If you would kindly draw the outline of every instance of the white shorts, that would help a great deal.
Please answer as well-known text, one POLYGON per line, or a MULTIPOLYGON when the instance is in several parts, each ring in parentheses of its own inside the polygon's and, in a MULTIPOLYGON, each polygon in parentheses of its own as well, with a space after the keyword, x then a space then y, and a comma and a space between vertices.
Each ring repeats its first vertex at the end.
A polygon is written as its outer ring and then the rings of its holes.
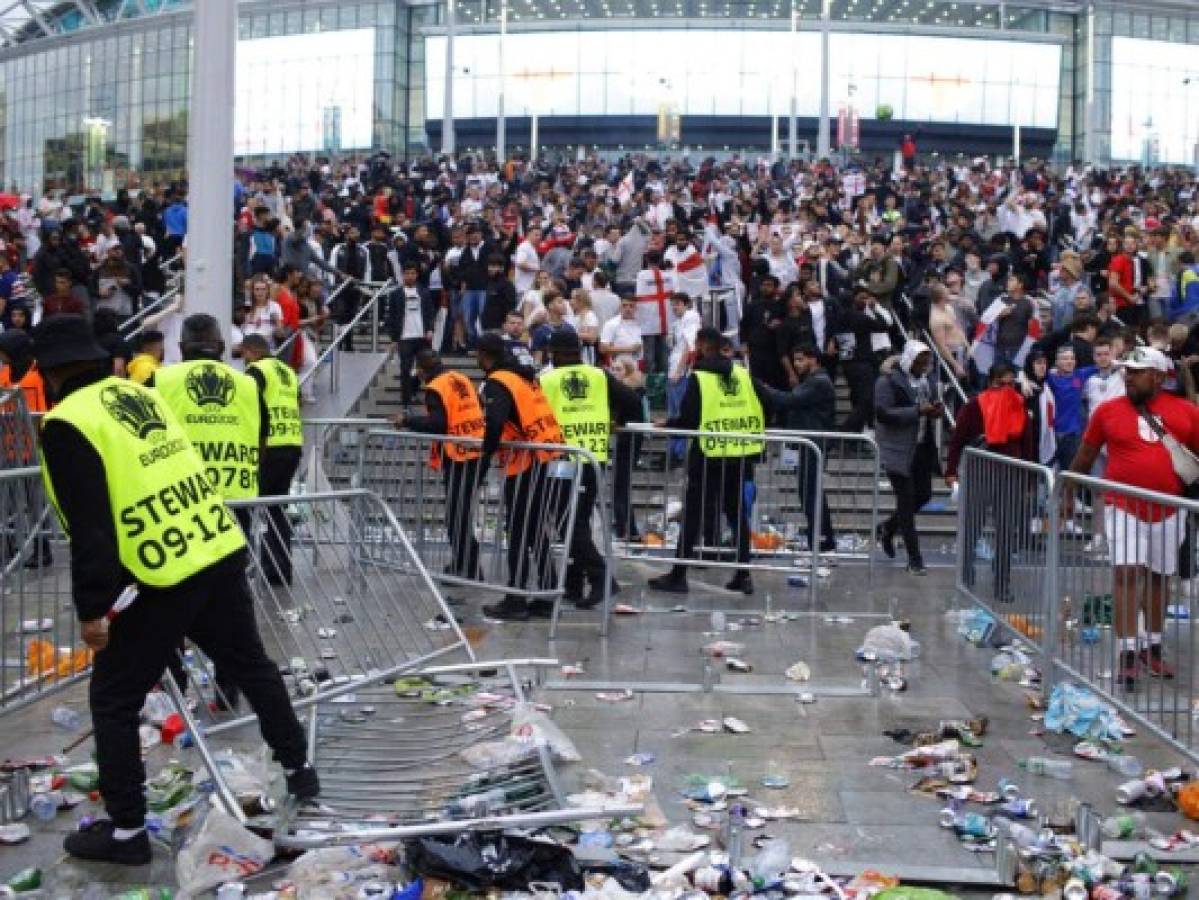
POLYGON ((1171 515, 1158 522, 1146 522, 1127 512, 1109 503, 1105 509, 1105 530, 1113 566, 1137 566, 1148 567, 1152 572, 1167 576, 1176 574, 1180 546, 1185 536, 1185 517, 1177 514, 1171 515))

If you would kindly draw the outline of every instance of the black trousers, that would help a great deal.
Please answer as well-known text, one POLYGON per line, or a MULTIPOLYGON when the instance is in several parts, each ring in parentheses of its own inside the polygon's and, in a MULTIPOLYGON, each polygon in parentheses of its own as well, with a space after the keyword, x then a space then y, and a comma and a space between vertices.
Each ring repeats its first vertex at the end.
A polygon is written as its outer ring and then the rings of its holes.
MULTIPOLYGON (((293 529, 284 504, 267 507, 265 513, 267 525, 261 557, 265 577, 272 583, 292 584, 292 562, 291 549, 293 529)), ((266 449, 263 454, 259 474, 259 492, 261 496, 288 496, 302 455, 302 447, 278 447, 266 449)))
POLYGON ((411 403, 415 394, 415 387, 413 373, 416 355, 419 351, 428 347, 428 343, 422 337, 413 339, 403 339, 398 342, 399 355, 401 398, 403 403, 407 405, 411 403))
POLYGON ((474 531, 475 499, 478 486, 480 463, 478 459, 462 461, 443 460, 443 481, 446 493, 446 521, 451 547, 451 574, 477 580, 482 578, 479 568, 479 544, 474 531))
POLYGON ((877 376, 877 370, 872 361, 849 360, 842 363, 842 369, 848 386, 851 411, 844 422, 841 430, 854 433, 861 432, 863 428, 872 425, 874 416, 873 399, 874 386, 877 376))
POLYGON ((720 516, 721 512, 734 533, 736 544, 736 561, 747 564, 750 559, 750 533, 749 510, 744 497, 744 483, 753 479, 755 457, 705 457, 693 448, 688 455, 688 475, 683 511, 683 524, 676 556, 681 559, 690 558, 701 533, 706 544, 714 545, 720 537, 720 516))
POLYGON ((900 535, 904 542, 910 564, 922 564, 922 557, 919 545, 919 539, 915 524, 915 515, 932 497, 932 477, 936 464, 935 449, 926 444, 917 447, 910 475, 905 475, 889 469, 887 475, 891 483, 896 501, 896 511, 885 520, 882 527, 891 536, 900 535))
MULTIPOLYGON (((597 498, 597 477, 594 469, 587 465, 582 472, 575 516, 569 544, 569 562, 566 574, 565 587, 568 594, 581 592, 584 580, 589 582, 593 591, 602 591, 607 573, 606 561, 595 545, 591 531, 592 517, 597 498)), ((560 491, 561 523, 565 528, 569 497, 566 491, 560 491)))
MULTIPOLYGON (((334 320, 338 325, 344 326, 349 324, 358 312, 362 302, 362 295, 356 287, 346 287, 335 301, 334 320)), ((343 350, 353 351, 353 330, 347 330, 340 343, 343 350)))
POLYGON ((138 599, 111 622, 108 647, 95 656, 89 693, 102 795, 107 811, 117 827, 136 828, 143 826, 146 812, 144 792, 145 771, 138 738, 139 714, 149 690, 159 681, 166 666, 185 637, 193 641, 223 671, 229 673, 258 716, 262 736, 282 766, 289 771, 303 767, 306 759, 306 740, 277 667, 268 657, 259 635, 245 573, 245 555, 240 553, 169 589, 141 588, 138 599))
POLYGON ((548 571, 551 542, 555 532, 556 512, 561 481, 550 477, 546 464, 535 462, 521 474, 507 477, 504 487, 508 547, 507 551, 508 583, 511 588, 524 589, 530 573, 535 573, 536 589, 545 589, 552 585, 552 573, 548 571))
MULTIPOLYGON (((817 501, 817 486, 819 470, 815 456, 808 448, 800 447, 799 487, 800 497, 807 523, 807 535, 809 548, 816 546, 814 515, 817 501)), ((819 496, 820 510, 820 523, 821 549, 830 550, 835 549, 835 538, 826 494, 819 496)))
POLYGON ((613 526, 616 535, 621 538, 634 538, 640 535, 631 508, 631 486, 633 469, 639 454, 642 439, 640 435, 621 433, 615 436, 612 475, 613 490, 612 503, 613 526))

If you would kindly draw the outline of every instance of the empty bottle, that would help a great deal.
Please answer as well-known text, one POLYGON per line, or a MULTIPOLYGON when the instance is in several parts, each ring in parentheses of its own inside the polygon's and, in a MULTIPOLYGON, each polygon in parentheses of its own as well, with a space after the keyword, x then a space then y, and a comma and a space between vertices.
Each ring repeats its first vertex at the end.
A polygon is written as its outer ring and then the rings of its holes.
POLYGON ((493 812, 504 804, 507 798, 503 788, 493 788, 484 792, 467 795, 451 802, 446 808, 446 815, 452 818, 477 818, 485 816, 493 812))
POLYGON ((1144 770, 1143 764, 1137 757, 1125 754, 1110 754, 1107 760, 1110 769, 1124 777, 1137 777, 1143 774, 1144 770))
POLYGON ((1147 819, 1144 814, 1138 811, 1112 816, 1104 819, 1101 826, 1102 833, 1107 839, 1126 839, 1133 838, 1143 833, 1147 819))
POLYGON ((1044 776, 1064 780, 1072 778, 1073 770, 1071 761, 1035 756, 1018 760, 1018 765, 1031 774, 1044 776))
POLYGON ((62 804, 63 796, 58 790, 33 794, 29 802, 29 808, 34 817, 42 821, 50 821, 56 817, 62 804))
POLYGON ((1020 795, 1021 791, 1019 785, 1010 779, 999 779, 997 786, 997 791, 1005 800, 1016 800, 1020 795))
POLYGON ((77 731, 82 727, 83 721, 82 715, 79 712, 64 706, 60 706, 53 709, 51 715, 51 720, 57 725, 70 731, 77 731))
POLYGON ((994 828, 990 820, 985 816, 975 813, 960 813, 948 808, 942 810, 940 816, 940 826, 947 828, 952 828, 957 834, 966 836, 988 838, 994 835, 994 828))
POLYGON ((725 829, 724 842, 730 870, 736 871, 740 870, 743 843, 744 827, 744 822, 746 815, 745 807, 739 804, 734 804, 729 807, 725 829))
POLYGON ((1035 799, 1027 798, 1018 798, 1009 800, 1002 805, 999 810, 1003 815, 1019 819, 1032 819, 1038 817, 1038 807, 1035 799))
POLYGON ((1045 843, 1042 834, 1032 828, 1004 818, 996 818, 994 821, 996 826, 1001 828, 1003 833, 1019 848, 1039 848, 1045 843))

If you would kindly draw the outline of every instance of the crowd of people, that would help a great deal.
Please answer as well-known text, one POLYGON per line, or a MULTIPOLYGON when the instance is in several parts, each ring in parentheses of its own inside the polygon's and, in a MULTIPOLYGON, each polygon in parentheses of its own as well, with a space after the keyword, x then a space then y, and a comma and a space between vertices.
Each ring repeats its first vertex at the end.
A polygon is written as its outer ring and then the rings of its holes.
MULTIPOLYGON (((880 524, 876 540, 889 557, 902 542, 912 574, 926 572, 916 520, 939 474, 953 486, 964 448, 981 444, 1026 460, 1067 470, 1102 445, 1090 470, 1155 489, 1178 487, 1147 475, 1145 449, 1105 446, 1106 402, 1125 396, 1129 354, 1151 348, 1166 361, 1161 390, 1194 405, 1199 361, 1199 188, 1190 172, 940 159, 873 160, 844 166, 743 157, 663 160, 647 156, 494 162, 468 157, 399 162, 377 155, 331 159, 297 156, 235 181, 233 353, 253 334, 303 376, 314 366, 325 323, 345 326, 381 284, 381 325, 398 359, 403 403, 416 402, 421 351, 454 357, 500 340, 504 356, 530 372, 550 366, 556 341, 577 340, 580 362, 602 368, 666 424, 687 422, 688 393, 705 369, 700 331, 711 327, 751 376, 767 426, 873 435, 895 496, 895 513, 880 524), (834 384, 846 384, 849 410, 839 417, 834 384)), ((186 184, 122 191, 108 204, 90 197, 81 208, 32 199, 0 221, 0 323, 9 332, 60 314, 85 314, 122 372, 143 383, 174 351, 186 301, 159 306, 172 260, 187 247, 186 184), (132 316, 143 320, 136 346, 127 347, 119 328, 132 316)), ((835 550, 835 523, 824 509, 818 539, 822 552, 835 550)), ((1087 550, 1109 553, 1111 529, 1096 526, 1087 550)), ((618 517, 614 527, 621 538, 637 535, 633 517, 618 517)), ((810 471, 802 489, 807 513, 817 500, 810 471)), ((18 384, 20 360, 4 376, 18 384)), ((338 337, 352 349, 351 329, 338 337)))

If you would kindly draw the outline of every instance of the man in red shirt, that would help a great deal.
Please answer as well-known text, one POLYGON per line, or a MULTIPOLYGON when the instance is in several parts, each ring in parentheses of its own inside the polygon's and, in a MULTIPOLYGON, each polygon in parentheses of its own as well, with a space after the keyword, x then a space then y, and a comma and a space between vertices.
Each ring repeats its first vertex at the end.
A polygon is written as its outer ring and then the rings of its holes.
POLYGON ((1108 268, 1108 284, 1109 294, 1115 305, 1118 316, 1129 327, 1138 328, 1144 323, 1146 308, 1142 287, 1146 280, 1143 276, 1142 268, 1145 263, 1138 257, 1137 238, 1132 235, 1125 235, 1122 244, 1122 252, 1111 259, 1108 268))
POLYGON ((77 315, 86 316, 90 311, 85 302, 75 290, 71 273, 67 270, 62 269, 55 272, 53 279, 54 289, 52 293, 45 296, 42 301, 42 320, 61 315, 77 315))
MULTIPOLYGON (((1162 632, 1169 577, 1177 573, 1179 549, 1186 532, 1186 516, 1175 509, 1113 492, 1106 497, 1105 528, 1113 565, 1114 629, 1120 644, 1120 678, 1126 691, 1132 691, 1142 666, 1151 677, 1173 678, 1173 671, 1162 658, 1162 632), (1148 646, 1138 651, 1138 615, 1144 610, 1148 646)), ((1199 406, 1160 390, 1172 367, 1168 358, 1155 348, 1137 347, 1124 362, 1126 394, 1097 406, 1069 471, 1087 475, 1105 446, 1108 456, 1105 478, 1128 486, 1179 497, 1184 491, 1161 435, 1166 433, 1191 450, 1199 450, 1199 406)))

